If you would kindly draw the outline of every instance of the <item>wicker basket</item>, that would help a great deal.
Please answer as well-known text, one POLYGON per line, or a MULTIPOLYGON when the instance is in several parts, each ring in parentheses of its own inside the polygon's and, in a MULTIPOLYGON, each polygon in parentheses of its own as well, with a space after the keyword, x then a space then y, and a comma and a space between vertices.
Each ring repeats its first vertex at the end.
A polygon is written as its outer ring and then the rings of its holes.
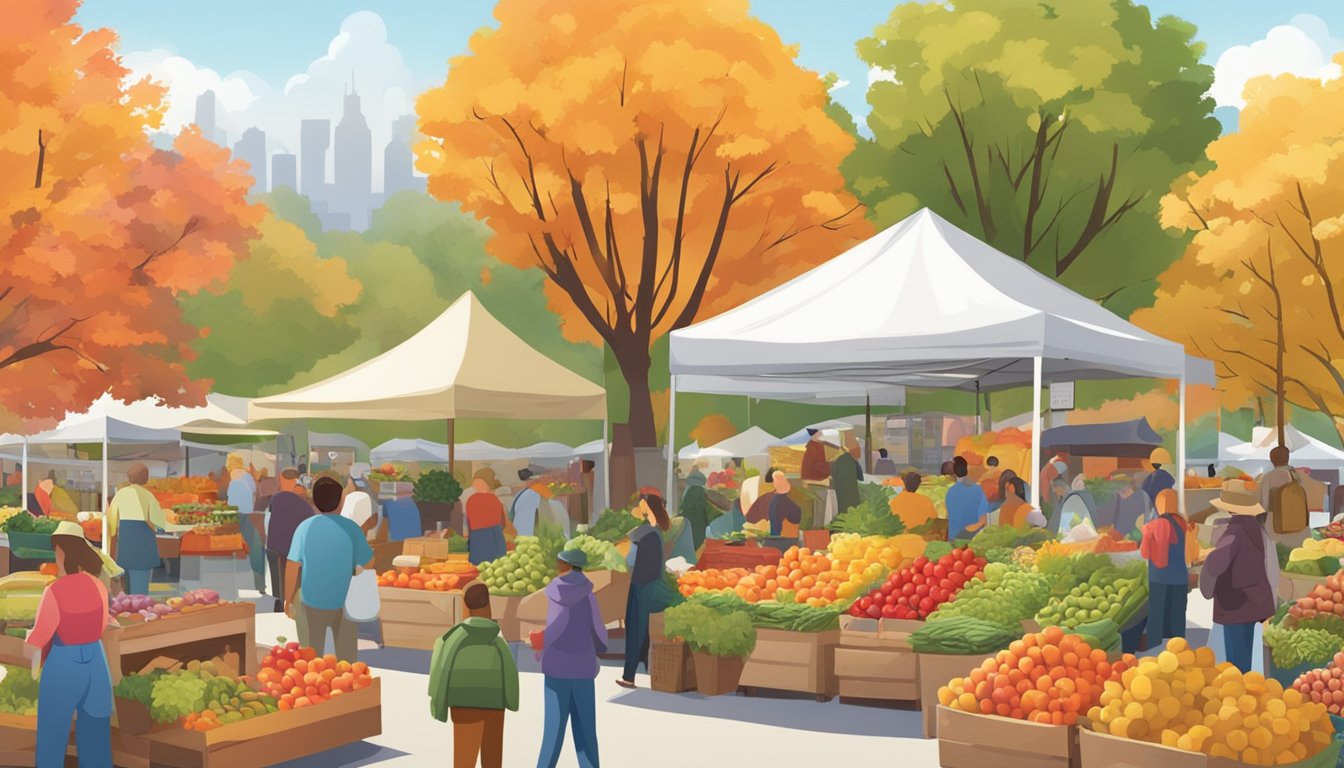
POLYGON ((681 639, 664 639, 655 641, 651 644, 649 664, 652 689, 660 692, 679 693, 696 689, 695 667, 686 644, 681 639))

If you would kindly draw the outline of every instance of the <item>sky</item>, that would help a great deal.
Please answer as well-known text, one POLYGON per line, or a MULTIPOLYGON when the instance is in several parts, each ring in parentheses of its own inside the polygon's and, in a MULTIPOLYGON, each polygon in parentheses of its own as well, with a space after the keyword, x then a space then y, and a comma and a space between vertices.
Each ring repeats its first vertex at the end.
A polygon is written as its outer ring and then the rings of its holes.
MULTIPOLYGON (((472 31, 493 24, 491 0, 197 0, 85 0, 75 20, 87 27, 109 26, 119 33, 123 60, 136 73, 150 74, 169 85, 172 105, 166 119, 171 130, 191 122, 196 96, 208 89, 217 91, 221 123, 233 141, 251 124, 267 131, 270 151, 297 151, 298 120, 309 117, 339 118, 341 95, 352 76, 373 134, 376 189, 381 183, 381 149, 389 140, 391 120, 412 110, 416 94, 443 81, 450 58, 467 52, 472 31)), ((1248 77, 1266 73, 1337 77, 1340 73, 1329 58, 1344 47, 1344 0, 1148 0, 1154 15, 1177 14, 1195 23, 1207 48, 1204 60, 1216 66, 1215 95, 1225 127, 1233 128, 1242 85, 1248 77)), ((862 122, 870 73, 855 51, 855 44, 888 16, 897 0, 752 0, 753 12, 776 28, 786 42, 800 45, 799 64, 840 77, 832 96, 862 122)))

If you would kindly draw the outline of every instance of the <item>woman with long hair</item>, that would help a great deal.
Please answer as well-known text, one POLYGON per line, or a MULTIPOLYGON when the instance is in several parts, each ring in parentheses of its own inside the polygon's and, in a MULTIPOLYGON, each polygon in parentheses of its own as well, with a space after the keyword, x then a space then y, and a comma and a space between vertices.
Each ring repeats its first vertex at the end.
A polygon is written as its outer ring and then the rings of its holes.
POLYGON ((40 650, 43 669, 39 683, 36 756, 36 768, 58 768, 64 766, 72 718, 75 722, 76 744, 80 765, 89 768, 111 768, 110 722, 113 706, 111 678, 101 637, 109 622, 108 591, 99 578, 108 560, 87 542, 78 523, 61 522, 52 537, 58 576, 44 591, 33 628, 26 641, 40 650))
POLYGON ((629 535, 631 546, 629 557, 631 578, 625 618, 626 631, 623 676, 616 682, 623 688, 634 688, 636 671, 641 660, 647 665, 650 615, 663 607, 655 604, 665 567, 663 535, 670 527, 670 520, 663 497, 657 489, 647 488, 641 490, 639 504, 631 511, 634 517, 642 521, 629 535))

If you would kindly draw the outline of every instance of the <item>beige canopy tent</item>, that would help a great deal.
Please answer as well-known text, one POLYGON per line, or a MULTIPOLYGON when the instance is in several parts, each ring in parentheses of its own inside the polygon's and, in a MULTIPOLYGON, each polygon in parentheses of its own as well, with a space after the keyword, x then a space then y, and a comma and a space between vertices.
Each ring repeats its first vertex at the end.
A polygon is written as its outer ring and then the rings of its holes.
POLYGON ((466 292, 430 324, 402 344, 347 371, 314 384, 282 394, 251 400, 248 410, 250 421, 317 418, 404 421, 448 420, 449 465, 455 464, 454 425, 457 418, 547 420, 603 420, 605 430, 606 389, 554 362, 524 342, 487 311, 473 293, 466 292))

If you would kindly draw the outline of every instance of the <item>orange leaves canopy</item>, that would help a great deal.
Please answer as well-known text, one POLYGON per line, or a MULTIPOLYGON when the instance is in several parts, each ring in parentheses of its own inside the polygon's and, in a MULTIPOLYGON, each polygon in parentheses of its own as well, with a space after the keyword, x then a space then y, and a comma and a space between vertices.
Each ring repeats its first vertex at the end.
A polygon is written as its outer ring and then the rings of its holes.
POLYGON ((171 152, 154 149, 145 133, 161 120, 163 88, 146 81, 124 84, 127 72, 111 49, 116 36, 108 30, 85 31, 71 23, 75 1, 14 4, 0 37, 0 109, 0 407, 24 417, 46 417, 82 407, 105 390, 124 400, 158 394, 173 403, 200 402, 209 382, 188 382, 181 366, 198 331, 182 321, 176 295, 201 291, 224 280, 251 235, 260 212, 244 200, 250 181, 224 150, 191 131, 179 136, 171 152))
POLYGON ((489 247, 502 261, 548 271, 550 303, 567 319, 566 335, 621 347, 648 343, 668 330, 735 305, 841 251, 869 232, 837 169, 853 140, 825 114, 826 88, 818 74, 800 68, 774 30, 750 15, 746 0, 713 0, 704 3, 541 0, 501 0, 495 9, 500 28, 476 33, 469 54, 452 60, 446 82, 419 98, 420 129, 431 138, 416 149, 432 195, 458 201, 496 231, 489 247))

